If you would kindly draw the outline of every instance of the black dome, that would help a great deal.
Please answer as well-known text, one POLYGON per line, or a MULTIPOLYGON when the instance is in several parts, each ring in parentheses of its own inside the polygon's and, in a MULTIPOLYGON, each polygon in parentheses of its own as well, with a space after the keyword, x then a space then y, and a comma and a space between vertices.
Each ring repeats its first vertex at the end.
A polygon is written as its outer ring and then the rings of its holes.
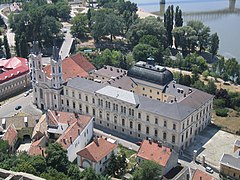
POLYGON ((127 75, 134 78, 139 79, 153 83, 161 85, 165 85, 172 81, 173 79, 173 75, 170 71, 163 67, 159 66, 154 66, 146 64, 143 64, 139 65, 135 65, 131 68, 128 71, 127 75))

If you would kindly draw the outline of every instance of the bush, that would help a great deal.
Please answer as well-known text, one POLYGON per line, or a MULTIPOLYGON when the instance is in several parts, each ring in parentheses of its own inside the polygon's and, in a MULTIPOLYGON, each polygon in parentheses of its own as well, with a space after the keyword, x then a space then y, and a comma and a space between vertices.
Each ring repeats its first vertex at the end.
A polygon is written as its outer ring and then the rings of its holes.
POLYGON ((219 108, 215 110, 217 116, 226 117, 228 116, 228 109, 224 109, 226 108, 222 109, 219 108))
POLYGON ((223 98, 219 99, 214 99, 213 103, 216 108, 223 107, 225 107, 226 101, 225 103, 225 99, 221 99, 223 98))

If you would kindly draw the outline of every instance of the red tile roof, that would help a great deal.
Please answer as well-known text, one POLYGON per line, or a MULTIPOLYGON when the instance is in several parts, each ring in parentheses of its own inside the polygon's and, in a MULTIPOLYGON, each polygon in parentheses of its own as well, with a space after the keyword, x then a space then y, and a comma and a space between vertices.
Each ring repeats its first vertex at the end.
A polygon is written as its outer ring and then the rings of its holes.
MULTIPOLYGON (((68 124, 72 124, 78 120, 79 118, 84 117, 83 115, 77 114, 77 115, 76 117, 74 113, 67 112, 57 111, 48 110, 47 116, 48 120, 48 124, 53 125, 58 125, 58 123, 68 124)), ((88 116, 86 116, 86 117, 90 117, 88 116)))
POLYGON ((191 180, 200 180, 200 176, 202 180, 215 180, 215 178, 205 172, 201 171, 202 170, 197 169, 194 174, 193 177, 193 179, 191 180))
POLYGON ((87 72, 89 73, 91 71, 96 69, 93 65, 93 64, 88 61, 84 56, 78 53, 79 54, 76 54, 70 57, 70 58, 80 66, 87 72))
POLYGON ((90 122, 92 118, 91 116, 81 115, 78 114, 78 117, 74 117, 76 116, 72 113, 66 112, 57 112, 61 116, 56 115, 55 112, 52 112, 50 111, 51 117, 49 119, 50 121, 52 117, 52 119, 55 124, 53 125, 57 125, 58 123, 69 124, 69 126, 63 134, 58 138, 57 142, 61 144, 62 145, 64 149, 66 149, 72 144, 70 140, 71 137, 73 143, 77 138, 79 134, 80 133, 81 133, 90 122))
POLYGON ((1 73, 0 76, 0 84, 16 77, 20 76, 29 72, 29 69, 27 59, 18 57, 14 57, 7 60, 0 60, 0 61, 4 61, 4 63, 0 63, 1 68, 6 72, 1 73))
POLYGON ((93 142, 88 145, 83 149, 76 153, 78 154, 78 155, 94 162, 98 162, 102 159, 107 155, 113 151, 117 146, 117 144, 112 143, 102 138, 98 138, 97 144, 96 142, 93 142))
MULTIPOLYGON (((95 69, 95 68, 85 57, 80 54, 77 54, 70 57, 63 59, 62 63, 62 67, 63 77, 64 81, 66 81, 70 78, 79 77, 87 77, 89 72, 95 69)), ((44 69, 45 72, 48 77, 51 77, 51 66, 49 65, 47 65, 44 69)))
POLYGON ((165 167, 171 155, 171 149, 163 146, 160 147, 157 143, 151 142, 151 144, 148 140, 144 140, 141 145, 138 151, 137 156, 147 160, 151 160, 154 161, 164 167, 165 167))
POLYGON ((9 146, 10 145, 14 145, 14 143, 17 138, 17 132, 15 127, 14 124, 13 124, 9 125, 9 126, 4 134, 3 139, 4 140, 8 141, 9 146))
POLYGON ((45 139, 44 138, 46 137, 42 137, 42 138, 32 143, 28 151, 28 154, 31 155, 42 155, 44 154, 45 156, 45 152, 46 148, 45 147, 41 147, 41 145, 45 139))

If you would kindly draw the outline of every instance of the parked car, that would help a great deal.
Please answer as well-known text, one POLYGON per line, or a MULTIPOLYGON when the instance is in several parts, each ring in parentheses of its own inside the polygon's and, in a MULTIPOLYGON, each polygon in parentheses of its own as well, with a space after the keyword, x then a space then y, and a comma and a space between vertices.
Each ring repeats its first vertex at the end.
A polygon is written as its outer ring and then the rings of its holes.
POLYGON ((24 93, 24 97, 25 97, 29 95, 29 92, 28 91, 24 93))
POLYGON ((207 172, 212 173, 213 173, 213 169, 211 167, 207 166, 205 169, 207 172))
POLYGON ((22 108, 19 104, 18 106, 15 107, 15 110, 18 110, 22 108))
POLYGON ((28 93, 29 91, 29 93, 33 92, 33 89, 29 89, 28 93))

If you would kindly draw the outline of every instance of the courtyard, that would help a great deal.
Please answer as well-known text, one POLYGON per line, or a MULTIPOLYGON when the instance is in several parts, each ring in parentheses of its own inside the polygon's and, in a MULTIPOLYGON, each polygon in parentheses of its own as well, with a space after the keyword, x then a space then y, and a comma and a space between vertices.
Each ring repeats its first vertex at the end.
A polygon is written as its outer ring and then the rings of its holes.
POLYGON ((186 152, 188 155, 192 155, 194 150, 198 150, 197 151, 198 156, 197 159, 202 159, 202 156, 205 155, 206 163, 213 166, 217 168, 219 167, 219 161, 223 153, 233 154, 233 146, 235 141, 240 139, 240 136, 229 133, 221 130, 217 128, 212 125, 210 125, 206 127, 204 131, 203 131, 195 137, 194 143, 189 147, 187 148, 186 152))

